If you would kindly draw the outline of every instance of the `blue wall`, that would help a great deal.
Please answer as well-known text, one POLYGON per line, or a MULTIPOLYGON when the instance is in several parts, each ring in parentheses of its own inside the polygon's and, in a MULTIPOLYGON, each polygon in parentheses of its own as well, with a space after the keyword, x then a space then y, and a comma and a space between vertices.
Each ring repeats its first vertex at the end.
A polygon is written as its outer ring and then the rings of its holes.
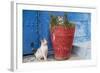
MULTIPOLYGON (((27 10, 23 10, 23 16, 22 14, 23 18, 23 54, 28 54, 32 53, 32 48, 36 49, 40 47, 40 40, 44 38, 46 38, 48 41, 48 46, 49 50, 52 49, 52 45, 50 37, 50 29, 49 31, 50 25, 50 16, 51 14, 56 15, 58 15, 63 16, 64 14, 64 12, 57 12, 45 11, 41 11, 27 10), (33 46, 30 44, 34 43, 34 46, 33 46)), ((75 33, 74 43, 77 43, 89 41, 91 40, 91 31, 90 33, 91 29, 90 31, 91 24, 90 26, 91 22, 90 24, 91 20, 91 15, 90 13, 86 13, 68 12, 68 18, 70 21, 75 23, 76 24, 76 28, 75 33)))

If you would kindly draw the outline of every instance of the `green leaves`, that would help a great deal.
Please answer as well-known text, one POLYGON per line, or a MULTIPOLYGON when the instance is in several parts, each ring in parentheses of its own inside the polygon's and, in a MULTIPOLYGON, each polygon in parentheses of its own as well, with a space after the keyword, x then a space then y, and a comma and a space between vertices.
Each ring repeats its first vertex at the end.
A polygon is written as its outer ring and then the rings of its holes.
POLYGON ((57 17, 53 15, 51 15, 51 21, 50 19, 51 27, 52 27, 56 25, 57 25, 57 17))
MULTIPOLYGON (((67 15, 67 13, 65 12, 63 17, 64 23, 60 26, 69 27, 75 27, 75 24, 69 21, 67 15)), ((55 26, 59 26, 60 25, 58 21, 57 21, 59 16, 51 15, 51 19, 50 24, 51 22, 51 28, 55 26)))
POLYGON ((75 24, 69 21, 68 18, 67 13, 64 13, 64 23, 66 27, 75 27, 75 24))

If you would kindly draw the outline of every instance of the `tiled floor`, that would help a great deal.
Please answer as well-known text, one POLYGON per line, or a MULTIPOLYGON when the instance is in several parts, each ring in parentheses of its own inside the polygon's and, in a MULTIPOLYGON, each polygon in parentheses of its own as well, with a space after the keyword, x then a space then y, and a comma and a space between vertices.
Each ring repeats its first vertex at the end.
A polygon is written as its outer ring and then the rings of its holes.
MULTIPOLYGON (((24 56, 23 59, 23 63, 30 62, 38 62, 33 55, 27 55, 29 56, 24 56)), ((83 59, 78 56, 73 54, 72 54, 70 58, 66 60, 78 60, 83 59)), ((52 56, 48 56, 48 60, 46 61, 56 61, 54 58, 53 54, 52 56)), ((42 59, 41 61, 43 61, 42 59)))
MULTIPOLYGON (((90 59, 91 55, 91 43, 89 42, 85 42, 87 43, 77 44, 79 45, 75 44, 78 46, 74 46, 72 49, 72 53, 70 58, 66 60, 79 60, 86 59, 90 59)), ((28 56, 23 56, 23 63, 30 62, 38 62, 35 58, 35 56, 33 55, 26 55, 28 56)), ((48 56, 48 61, 56 61, 53 55, 53 52, 51 52, 52 54, 48 56)), ((41 61, 43 61, 42 59, 41 61)), ((49 50, 49 52, 50 52, 50 51, 49 50)))

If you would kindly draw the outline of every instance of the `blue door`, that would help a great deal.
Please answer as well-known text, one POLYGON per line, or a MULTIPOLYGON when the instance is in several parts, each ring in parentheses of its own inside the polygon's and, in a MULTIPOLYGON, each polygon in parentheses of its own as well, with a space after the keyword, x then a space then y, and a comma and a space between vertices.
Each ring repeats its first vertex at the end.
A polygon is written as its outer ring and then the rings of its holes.
POLYGON ((28 10, 23 10, 23 54, 31 54, 32 52, 32 48, 33 48, 35 49, 39 47, 39 39, 38 30, 37 32, 38 28, 38 21, 37 23, 38 15, 38 11, 28 10), (32 45, 33 43, 33 47, 32 45))

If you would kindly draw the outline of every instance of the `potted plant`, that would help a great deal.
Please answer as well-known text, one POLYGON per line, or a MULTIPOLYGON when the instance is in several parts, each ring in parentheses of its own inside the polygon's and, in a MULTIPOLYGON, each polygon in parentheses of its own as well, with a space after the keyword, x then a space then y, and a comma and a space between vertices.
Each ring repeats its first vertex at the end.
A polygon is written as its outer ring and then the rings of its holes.
POLYGON ((68 14, 64 13, 64 16, 57 16, 51 15, 51 23, 50 21, 51 25, 50 29, 51 35, 51 39, 54 52, 55 59, 60 60, 68 59, 70 57, 71 53, 72 45, 74 36, 75 28, 75 24, 69 21, 67 17, 67 15, 68 14))

